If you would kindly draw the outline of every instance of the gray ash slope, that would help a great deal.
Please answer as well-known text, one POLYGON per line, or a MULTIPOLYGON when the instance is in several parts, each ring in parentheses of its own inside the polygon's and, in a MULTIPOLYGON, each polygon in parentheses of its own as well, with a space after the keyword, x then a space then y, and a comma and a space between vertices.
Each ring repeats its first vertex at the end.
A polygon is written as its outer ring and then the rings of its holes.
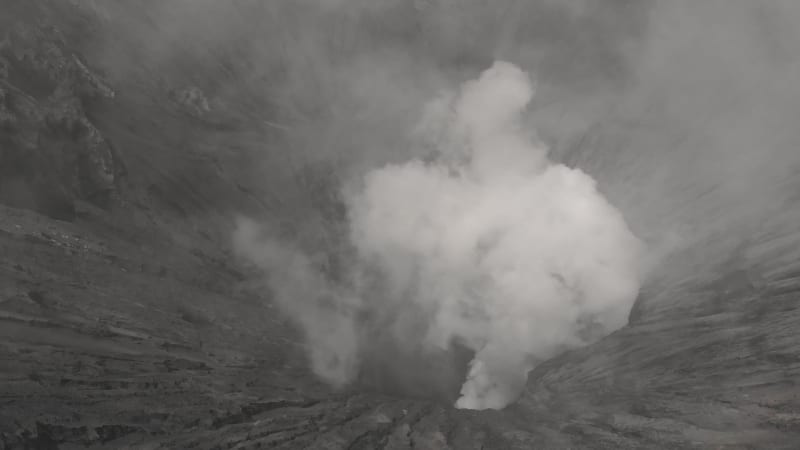
MULTIPOLYGON (((254 283, 255 275, 231 256, 228 243, 233 214, 275 219, 313 242, 336 240, 338 210, 330 198, 329 162, 284 151, 299 142, 282 128, 289 120, 302 134, 327 123, 318 103, 285 106, 281 92, 292 89, 292 77, 253 66, 252 28, 232 37, 229 24, 221 41, 208 31, 208 10, 186 21, 197 25, 166 34, 162 26, 187 11, 182 3, 128 2, 3 0, 0 4, 0 226, 0 448, 66 449, 88 446, 112 448, 431 448, 795 448, 800 440, 800 347, 798 295, 800 288, 800 182, 795 175, 774 180, 778 194, 754 184, 732 198, 714 196, 715 186, 699 186, 703 200, 691 205, 662 202, 663 211, 627 209, 642 195, 659 204, 655 193, 680 190, 680 180, 647 190, 644 180, 662 175, 638 159, 641 170, 630 176, 595 153, 667 142, 673 146, 694 145, 675 138, 656 112, 636 122, 607 120, 554 143, 556 154, 591 173, 638 230, 673 213, 716 225, 698 234, 694 243, 670 254, 643 290, 627 326, 588 348, 569 352, 537 366, 520 401, 502 411, 458 411, 439 395, 460 383, 461 373, 440 378, 442 389, 411 389, 414 380, 389 380, 383 367, 368 371, 360 384, 334 392, 310 374, 299 334, 254 283), (714 211, 738 203, 770 203, 747 213, 758 219, 740 222, 714 211), (322 222, 322 231, 299 226, 322 222)), ((515 36, 561 43, 526 55, 547 68, 542 74, 544 98, 560 100, 565 85, 593 98, 597 88, 585 80, 602 79, 601 89, 617 90, 623 58, 589 37, 606 36, 609 18, 597 13, 587 33, 571 39, 566 27, 549 30, 545 24, 571 19, 561 8, 543 9, 536 24, 520 26, 515 36)), ((473 75, 491 62, 491 50, 459 36, 439 36, 433 52, 443 72, 473 75)), ((408 30, 435 30, 397 2, 394 10, 375 13, 373 26, 386 40, 414 39, 408 30)), ((775 152, 764 151, 793 174, 799 166, 775 152)), ((351 144, 347 136, 331 132, 321 137, 343 147, 351 144)), ((703 123, 713 134, 739 122, 703 123)), ((341 46, 360 38, 334 29, 341 46)), ((764 145, 794 146, 787 140, 759 138, 764 145)), ((691 140, 693 129, 679 123, 676 133, 691 140)), ((681 154, 663 152, 656 161, 676 160, 681 154)), ((260 7, 242 3, 241 18, 260 7)), ((734 110, 742 105, 732 101, 714 107, 734 110)), ((555 121, 543 107, 540 122, 555 121)), ((735 165, 731 176, 751 175, 735 165)), ((619 0, 607 8, 630 8, 619 0)))

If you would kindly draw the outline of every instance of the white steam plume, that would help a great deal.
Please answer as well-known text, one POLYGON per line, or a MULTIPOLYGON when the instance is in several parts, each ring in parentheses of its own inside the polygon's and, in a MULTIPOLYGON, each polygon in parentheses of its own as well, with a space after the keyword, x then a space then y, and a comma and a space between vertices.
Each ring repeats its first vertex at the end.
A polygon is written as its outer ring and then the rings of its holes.
POLYGON ((475 352, 456 407, 472 409, 501 408, 514 401, 523 390, 528 371, 538 362, 569 348, 585 345, 625 325, 640 285, 639 260, 640 244, 619 213, 597 190, 593 179, 581 171, 548 161, 546 148, 522 128, 521 117, 534 93, 528 75, 512 64, 499 61, 476 80, 466 83, 458 93, 431 102, 420 122, 418 130, 437 156, 432 161, 414 160, 369 171, 358 187, 345 193, 352 246, 356 257, 349 280, 369 280, 343 287, 334 286, 315 269, 309 258, 272 239, 258 239, 252 225, 244 224, 237 234, 237 248, 271 275, 269 281, 279 304, 306 331, 314 372, 338 386, 355 377, 360 354, 372 344, 366 339, 376 328, 403 349, 427 349, 432 355, 457 343, 475 352))
POLYGON ((312 369, 323 380, 336 387, 343 386, 356 376, 358 367, 359 341, 355 324, 355 313, 359 307, 358 299, 328 281, 305 254, 265 233, 252 220, 240 219, 234 237, 234 247, 239 254, 259 266, 268 276, 267 280, 274 300, 279 307, 303 329, 308 348, 312 369))
POLYGON ((363 260, 379 266, 397 291, 409 292, 407 300, 431 314, 427 343, 445 347, 456 339, 477 353, 456 406, 469 409, 502 408, 517 397, 533 364, 564 349, 584 345, 624 325, 639 289, 638 267, 639 245, 620 215, 597 191, 593 180, 583 172, 547 162, 547 151, 521 128, 520 117, 534 92, 527 75, 512 64, 498 62, 477 80, 465 84, 456 100, 437 103, 423 128, 446 126, 443 139, 439 140, 440 159, 430 165, 419 161, 385 167, 367 174, 363 190, 350 201, 352 240, 363 260))

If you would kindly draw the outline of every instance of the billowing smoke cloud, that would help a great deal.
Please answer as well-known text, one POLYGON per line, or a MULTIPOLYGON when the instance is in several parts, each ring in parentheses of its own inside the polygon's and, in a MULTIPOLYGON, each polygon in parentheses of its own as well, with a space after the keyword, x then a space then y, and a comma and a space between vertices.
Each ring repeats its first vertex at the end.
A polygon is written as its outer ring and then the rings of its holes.
POLYGON ((534 92, 527 74, 509 63, 498 62, 478 78, 463 85, 458 95, 445 96, 431 103, 419 126, 419 134, 434 152, 427 162, 418 159, 369 171, 358 187, 347 192, 351 244, 356 254, 355 273, 376 279, 369 289, 351 284, 350 295, 324 281, 306 259, 268 240, 254 248, 252 230, 246 226, 238 234, 240 250, 270 272, 277 299, 305 330, 310 345, 313 368, 324 378, 339 384, 354 375, 358 357, 360 326, 355 311, 371 311, 367 316, 397 315, 385 331, 405 347, 447 348, 456 342, 476 352, 456 406, 470 409, 503 408, 521 393, 528 371, 538 362, 566 349, 584 345, 624 325, 639 289, 638 261, 640 246, 619 213, 597 192, 594 182, 586 173, 547 161, 547 149, 522 127, 521 117, 534 92))
POLYGON ((392 290, 407 292, 407 300, 428 312, 432 319, 425 339, 429 345, 447 346, 455 339, 477 352, 457 406, 470 409, 501 408, 516 398, 533 363, 561 350, 585 344, 624 325, 640 285, 637 272, 638 242, 628 229, 619 213, 597 193, 592 179, 583 172, 547 162, 546 148, 534 141, 520 125, 521 114, 534 93, 526 74, 511 64, 498 62, 477 80, 466 83, 448 108, 437 108, 451 117, 426 117, 447 129, 439 143, 440 159, 428 164, 418 161, 389 166, 367 174, 363 191, 352 200, 352 240, 364 260, 376 263, 393 284, 392 290))

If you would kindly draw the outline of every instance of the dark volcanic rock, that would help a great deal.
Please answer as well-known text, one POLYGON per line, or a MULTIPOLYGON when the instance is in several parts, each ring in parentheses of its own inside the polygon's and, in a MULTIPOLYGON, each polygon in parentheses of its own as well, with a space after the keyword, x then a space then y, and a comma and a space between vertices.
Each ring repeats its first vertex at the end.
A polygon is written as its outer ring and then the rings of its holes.
POLYGON ((4 143, 0 151, 0 201, 10 205, 35 209, 54 218, 72 220, 75 216, 73 202, 76 198, 84 199, 106 208, 119 185, 119 177, 124 174, 124 165, 112 146, 87 116, 86 105, 98 99, 113 99, 114 91, 73 52, 68 50, 66 41, 59 29, 48 25, 20 20, 10 27, 0 43, 0 138, 4 143))

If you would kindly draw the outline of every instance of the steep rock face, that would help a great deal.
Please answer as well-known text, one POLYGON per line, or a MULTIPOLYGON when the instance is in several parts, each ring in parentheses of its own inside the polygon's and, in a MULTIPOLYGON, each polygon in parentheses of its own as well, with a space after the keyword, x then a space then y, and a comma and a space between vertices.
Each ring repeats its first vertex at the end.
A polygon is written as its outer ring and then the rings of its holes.
POLYGON ((0 46, 3 68, 0 81, 3 151, 0 156, 3 178, 0 199, 8 204, 35 209, 56 218, 74 219, 74 198, 80 198, 106 207, 119 186, 119 179, 124 173, 124 165, 109 142, 87 116, 86 104, 100 98, 113 99, 114 91, 80 59, 79 55, 68 50, 65 39, 58 29, 39 24, 21 21, 8 28, 0 46))
MULTIPOLYGON (((277 206, 249 182, 257 173, 245 153, 262 150, 270 141, 258 127, 241 126, 241 118, 184 72, 193 66, 180 61, 172 65, 136 56, 143 43, 125 30, 127 13, 132 14, 139 25, 148 23, 150 13, 159 10, 155 4, 140 8, 124 3, 37 1, 12 1, 4 3, 7 13, 0 20, 0 141, 0 204, 35 210, 58 219, 73 220, 92 206, 98 206, 116 215, 134 214, 130 219, 182 239, 185 233, 175 231, 177 226, 207 240, 217 239, 234 212, 258 216, 277 206)), ((157 34, 163 30, 136 30, 140 35, 157 34)))

